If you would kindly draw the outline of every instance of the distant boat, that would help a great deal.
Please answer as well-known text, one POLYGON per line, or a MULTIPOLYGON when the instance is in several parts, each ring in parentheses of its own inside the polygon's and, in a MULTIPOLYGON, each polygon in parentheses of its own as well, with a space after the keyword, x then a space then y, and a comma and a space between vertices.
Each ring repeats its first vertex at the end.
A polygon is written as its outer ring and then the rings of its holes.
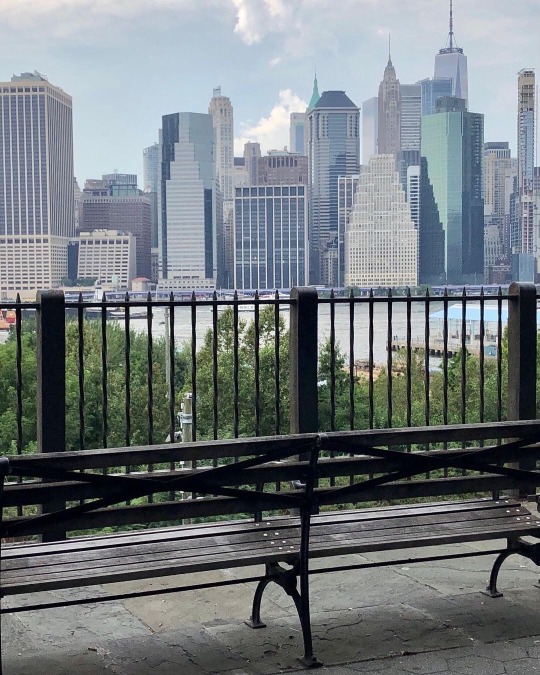
MULTIPOLYGON (((125 318, 126 314, 124 308, 115 308, 107 311, 107 313, 109 318, 113 319, 122 320, 125 318)), ((146 309, 136 308, 130 309, 129 314, 129 319, 136 319, 147 318, 147 313, 146 309)))

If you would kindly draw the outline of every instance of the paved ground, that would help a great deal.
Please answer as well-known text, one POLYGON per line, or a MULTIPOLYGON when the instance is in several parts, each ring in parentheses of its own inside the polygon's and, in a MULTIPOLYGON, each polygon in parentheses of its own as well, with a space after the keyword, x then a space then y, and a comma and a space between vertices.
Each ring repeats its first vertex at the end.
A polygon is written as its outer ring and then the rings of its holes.
MULTIPOLYGON (((538 570, 526 560, 515 556, 504 564, 499 585, 506 595, 495 601, 477 592, 485 586, 491 565, 491 556, 429 564, 419 564, 314 576, 311 585, 315 652, 326 666, 319 672, 333 675, 438 673, 531 675, 540 670, 540 591, 532 585, 538 580, 538 570)), ((269 586, 263 602, 263 617, 268 623, 267 629, 253 631, 242 622, 249 614, 253 585, 239 585, 219 589, 180 593, 143 599, 10 615, 1 619, 5 675, 87 675, 205 675, 209 673, 228 675, 269 674, 301 670, 296 657, 301 654, 301 633, 290 599, 277 587, 269 586)), ((346 557, 348 562, 385 559, 385 554, 346 557)), ((229 578, 237 572, 207 573, 205 579, 229 578)), ((157 588, 178 581, 164 578, 155 584, 157 588)), ((463 551, 482 547, 469 545, 456 548, 463 551)))

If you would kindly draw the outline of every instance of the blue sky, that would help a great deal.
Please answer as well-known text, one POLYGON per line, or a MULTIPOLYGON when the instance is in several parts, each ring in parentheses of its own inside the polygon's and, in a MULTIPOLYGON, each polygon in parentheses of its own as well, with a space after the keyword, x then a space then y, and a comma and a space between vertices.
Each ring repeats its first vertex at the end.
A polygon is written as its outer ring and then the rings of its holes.
MULTIPOLYGON (((12 74, 36 69, 74 97, 75 169, 79 182, 115 170, 138 173, 142 183, 142 149, 156 140, 162 114, 180 111, 206 112, 213 87, 220 85, 233 102, 237 140, 258 138, 266 149, 288 145, 288 115, 309 100, 315 66, 321 89, 344 89, 357 105, 375 94, 386 63, 388 32, 392 34, 392 56, 399 80, 405 84, 432 75, 434 54, 446 43, 448 0, 217 0, 0 0, 0 80, 9 80, 12 74)), ((517 71, 525 67, 539 67, 540 0, 454 0, 456 40, 468 56, 470 110, 485 113, 486 140, 508 140, 515 149, 517 71)))

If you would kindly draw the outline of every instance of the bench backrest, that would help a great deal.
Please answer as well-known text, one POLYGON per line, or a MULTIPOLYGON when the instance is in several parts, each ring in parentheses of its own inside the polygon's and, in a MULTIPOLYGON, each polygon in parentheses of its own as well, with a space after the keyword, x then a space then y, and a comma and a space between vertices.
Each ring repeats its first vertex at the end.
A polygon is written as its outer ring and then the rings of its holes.
POLYGON ((30 455, 10 458, 13 474, 5 480, 3 517, 9 537, 40 535, 51 526, 50 521, 32 518, 37 513, 77 506, 62 531, 78 533, 105 528, 167 524, 235 516, 286 513, 298 504, 311 473, 316 482, 315 500, 322 508, 351 506, 367 502, 397 502, 410 499, 429 500, 457 495, 486 495, 517 489, 531 494, 540 482, 534 473, 540 454, 540 421, 503 423, 310 434, 124 448, 30 455), (79 471, 91 475, 79 480, 79 471))

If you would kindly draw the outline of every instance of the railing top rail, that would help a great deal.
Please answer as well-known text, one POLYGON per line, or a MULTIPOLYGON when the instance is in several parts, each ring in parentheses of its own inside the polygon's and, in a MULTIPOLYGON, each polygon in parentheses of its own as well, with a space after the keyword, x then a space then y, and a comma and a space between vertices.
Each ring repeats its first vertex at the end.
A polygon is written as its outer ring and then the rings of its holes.
POLYGON ((495 302, 499 300, 516 300, 516 296, 508 294, 494 295, 449 295, 445 296, 439 295, 435 295, 387 296, 372 296, 336 297, 332 298, 324 297, 318 297, 318 304, 348 304, 352 302, 361 304, 362 303, 426 303, 460 302, 464 300, 468 303, 473 302, 495 302))

